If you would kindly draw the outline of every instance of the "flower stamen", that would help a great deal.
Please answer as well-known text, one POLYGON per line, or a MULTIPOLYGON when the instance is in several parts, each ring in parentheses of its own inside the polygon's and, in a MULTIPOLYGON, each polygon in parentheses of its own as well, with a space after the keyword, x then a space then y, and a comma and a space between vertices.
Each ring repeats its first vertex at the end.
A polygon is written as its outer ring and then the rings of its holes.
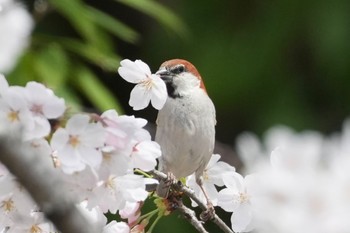
POLYGON ((10 199, 2 201, 2 203, 0 207, 3 208, 5 212, 11 212, 15 207, 14 202, 10 197, 10 199))
POLYGON ((80 144, 80 141, 79 136, 75 135, 70 135, 69 138, 69 144, 73 147, 75 148, 76 147, 80 144))
POLYGON ((149 91, 152 89, 153 85, 153 80, 149 77, 147 77, 147 78, 141 81, 141 83, 144 87, 145 85, 146 90, 149 91))
POLYGON ((14 122, 19 121, 19 112, 17 111, 10 111, 7 116, 10 122, 14 122))

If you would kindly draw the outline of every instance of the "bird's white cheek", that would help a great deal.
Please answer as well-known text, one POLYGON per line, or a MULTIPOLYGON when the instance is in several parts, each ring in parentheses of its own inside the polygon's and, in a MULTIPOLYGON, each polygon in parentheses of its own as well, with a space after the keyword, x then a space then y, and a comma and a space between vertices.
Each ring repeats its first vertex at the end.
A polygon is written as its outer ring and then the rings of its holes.
POLYGON ((174 77, 173 81, 175 89, 176 89, 175 91, 181 95, 185 95, 190 93, 191 92, 196 88, 200 86, 200 82, 197 77, 189 73, 185 73, 185 74, 174 77))

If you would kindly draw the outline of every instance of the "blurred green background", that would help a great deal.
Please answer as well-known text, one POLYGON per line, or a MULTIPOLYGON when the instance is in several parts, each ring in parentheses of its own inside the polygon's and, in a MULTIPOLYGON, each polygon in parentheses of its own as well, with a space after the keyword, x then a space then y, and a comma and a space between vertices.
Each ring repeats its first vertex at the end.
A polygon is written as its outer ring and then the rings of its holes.
MULTIPOLYGON (((24 84, 30 80, 36 80, 44 83, 53 88, 57 94, 66 98, 73 111, 83 110, 100 112, 115 107, 119 112, 146 118, 151 122, 155 122, 156 112, 151 107, 135 113, 128 105, 129 94, 133 86, 120 78, 117 73, 120 60, 126 58, 133 59, 141 59, 150 65, 154 73, 163 61, 173 58, 183 58, 192 62, 199 70, 205 81, 206 87, 216 106, 217 112, 217 139, 233 147, 235 138, 242 131, 252 131, 260 135, 270 127, 276 124, 285 124, 298 130, 313 129, 326 133, 339 130, 344 119, 350 114, 350 0, 303 0, 282 0, 278 1, 244 0, 197 1, 179 0, 175 1, 131 0, 29 0, 24 2, 35 19, 36 25, 33 32, 31 44, 13 71, 7 75, 11 84, 24 84)), ((170 229, 168 223, 172 219, 178 222, 177 216, 173 216, 167 220, 162 221, 156 231, 179 232, 179 228, 170 229)), ((186 232, 192 227, 182 224, 186 232)))

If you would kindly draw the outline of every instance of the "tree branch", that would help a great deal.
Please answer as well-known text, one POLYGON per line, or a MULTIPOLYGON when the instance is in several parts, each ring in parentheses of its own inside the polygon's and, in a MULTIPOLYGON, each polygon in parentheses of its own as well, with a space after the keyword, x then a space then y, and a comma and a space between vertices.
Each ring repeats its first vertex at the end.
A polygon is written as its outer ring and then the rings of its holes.
POLYGON ((40 207, 48 219, 52 221, 58 230, 65 233, 95 233, 101 231, 97 229, 88 222, 77 208, 73 198, 64 186, 63 182, 50 164, 45 156, 39 154, 35 154, 32 150, 28 149, 22 141, 22 138, 19 132, 17 133, 0 131, 0 160, 9 170, 13 174, 17 177, 19 181, 27 190, 40 207))
MULTIPOLYGON (((203 210, 207 210, 207 206, 206 203, 203 202, 196 196, 194 191, 181 183, 182 182, 175 182, 175 184, 173 184, 173 188, 182 192, 190 198, 195 202, 197 203, 199 207, 203 210)), ((224 222, 220 217, 215 214, 214 218, 212 220, 223 232, 228 233, 234 233, 224 222)), ((153 170, 152 173, 158 178, 165 180, 167 179, 167 175, 157 170, 153 170)))
POLYGON ((208 233, 204 227, 201 221, 198 220, 196 216, 194 211, 187 207, 183 204, 182 200, 180 200, 176 203, 178 204, 177 208, 190 223, 196 228, 198 232, 203 233, 208 233))

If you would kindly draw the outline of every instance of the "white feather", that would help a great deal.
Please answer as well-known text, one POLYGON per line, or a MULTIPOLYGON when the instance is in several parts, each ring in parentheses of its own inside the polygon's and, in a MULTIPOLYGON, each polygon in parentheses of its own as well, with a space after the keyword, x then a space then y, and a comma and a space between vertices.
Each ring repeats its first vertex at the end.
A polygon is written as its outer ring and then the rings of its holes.
POLYGON ((214 148, 215 136, 215 126, 216 122, 215 115, 215 109, 213 103, 204 90, 200 89, 199 85, 190 91, 186 90, 186 94, 179 98, 169 98, 163 108, 159 112, 157 120, 157 124, 156 141, 161 145, 162 155, 160 165, 160 170, 164 172, 171 172, 178 178, 185 177, 195 172, 198 179, 201 176, 205 168, 211 157, 214 148))

